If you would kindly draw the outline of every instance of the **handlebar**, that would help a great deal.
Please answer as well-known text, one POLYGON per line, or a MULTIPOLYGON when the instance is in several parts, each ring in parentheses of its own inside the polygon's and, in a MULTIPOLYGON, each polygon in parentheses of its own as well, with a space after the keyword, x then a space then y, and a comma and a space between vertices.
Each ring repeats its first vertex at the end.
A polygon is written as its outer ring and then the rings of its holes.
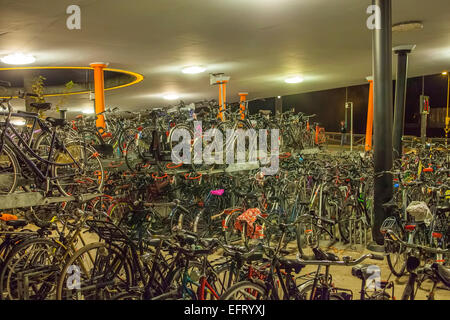
POLYGON ((388 229, 384 232, 390 236, 387 240, 390 241, 398 242, 404 246, 408 248, 417 249, 425 252, 437 254, 449 254, 449 250, 447 249, 443 249, 427 247, 422 245, 418 245, 405 242, 402 240, 400 238, 393 230, 388 229))
POLYGON ((351 257, 345 256, 342 260, 338 261, 324 260, 305 260, 299 259, 299 263, 306 265, 314 265, 335 266, 353 266, 361 263, 365 260, 368 259, 372 259, 382 261, 384 260, 384 255, 374 254, 370 253, 362 256, 357 259, 351 261, 351 257))

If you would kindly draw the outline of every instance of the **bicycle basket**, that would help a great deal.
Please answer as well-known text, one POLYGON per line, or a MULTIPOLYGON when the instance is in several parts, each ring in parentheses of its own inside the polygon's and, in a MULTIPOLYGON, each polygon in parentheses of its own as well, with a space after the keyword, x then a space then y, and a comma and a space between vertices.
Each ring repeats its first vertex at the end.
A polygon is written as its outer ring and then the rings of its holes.
POLYGON ((432 218, 433 217, 430 210, 425 202, 421 201, 412 201, 408 206, 406 210, 408 214, 409 214, 414 217, 414 218, 416 222, 420 221, 424 221, 427 225, 428 226, 429 225, 432 218))

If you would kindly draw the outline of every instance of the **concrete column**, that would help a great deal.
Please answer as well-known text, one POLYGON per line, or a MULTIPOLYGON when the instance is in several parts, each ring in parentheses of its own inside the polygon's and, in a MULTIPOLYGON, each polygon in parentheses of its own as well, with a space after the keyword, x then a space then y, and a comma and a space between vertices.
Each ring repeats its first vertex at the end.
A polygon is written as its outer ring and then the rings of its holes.
MULTIPOLYGON (((23 90, 27 93, 33 93, 33 91, 32 86, 35 79, 39 74, 34 70, 23 70, 23 75, 24 73, 23 80, 24 86, 23 90)), ((25 104, 26 112, 31 112, 33 111, 31 106, 29 105, 37 101, 34 98, 26 96, 25 99, 25 104)))
POLYGON ((407 85, 408 61, 408 54, 413 51, 416 45, 406 45, 404 46, 400 46, 393 48, 394 53, 397 54, 397 77, 396 82, 395 105, 394 113, 393 134, 393 148, 394 152, 393 155, 395 159, 401 158, 403 150, 402 147, 402 139, 404 128, 404 123, 405 109, 407 85))
POLYGON ((281 114, 282 112, 282 96, 279 96, 275 97, 275 114, 281 114))

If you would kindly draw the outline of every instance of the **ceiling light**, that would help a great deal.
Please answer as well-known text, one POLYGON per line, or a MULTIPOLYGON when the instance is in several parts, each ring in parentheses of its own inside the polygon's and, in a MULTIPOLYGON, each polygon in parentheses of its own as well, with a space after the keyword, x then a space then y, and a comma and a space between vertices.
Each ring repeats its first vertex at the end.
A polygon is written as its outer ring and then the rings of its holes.
POLYGON ((36 59, 32 55, 28 54, 18 53, 14 53, 1 58, 1 61, 6 64, 17 65, 21 65, 34 63, 36 59))
POLYGON ((166 100, 175 100, 179 98, 180 97, 176 94, 172 93, 168 94, 166 94, 162 97, 166 100))
POLYGON ((182 69, 182 72, 186 74, 196 74, 204 72, 207 69, 201 66, 189 66, 191 67, 186 67, 182 69))
POLYGON ((285 81, 286 83, 290 83, 291 84, 303 82, 304 79, 303 78, 299 76, 295 76, 295 77, 286 78, 285 81))
POLYGON ((280 96, 276 97, 279 99, 282 97, 280 96))
POLYGON ((94 112, 94 110, 90 109, 86 109, 82 110, 82 113, 85 114, 93 114, 94 112))
POLYGON ((423 25, 421 21, 409 21, 407 22, 403 22, 395 24, 392 27, 392 31, 395 32, 401 32, 414 31, 423 29, 423 25))
POLYGON ((444 71, 443 70, 442 75, 448 75, 448 71, 444 71))

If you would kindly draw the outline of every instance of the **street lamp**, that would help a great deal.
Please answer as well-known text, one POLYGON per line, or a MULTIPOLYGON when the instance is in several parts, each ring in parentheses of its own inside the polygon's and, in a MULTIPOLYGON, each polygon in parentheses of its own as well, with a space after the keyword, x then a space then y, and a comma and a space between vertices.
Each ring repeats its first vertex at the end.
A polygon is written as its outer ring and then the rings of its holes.
POLYGON ((351 116, 350 117, 350 151, 353 151, 353 102, 346 102, 345 104, 346 114, 347 116, 347 109, 350 109, 351 116))
POLYGON ((445 145, 447 149, 448 137, 448 133, 450 130, 449 126, 450 122, 449 113, 449 100, 450 82, 450 78, 449 73, 448 71, 444 71, 443 73, 442 71, 442 75, 447 76, 447 81, 448 85, 447 92, 447 103, 446 110, 445 127, 444 132, 445 130, 445 145))

